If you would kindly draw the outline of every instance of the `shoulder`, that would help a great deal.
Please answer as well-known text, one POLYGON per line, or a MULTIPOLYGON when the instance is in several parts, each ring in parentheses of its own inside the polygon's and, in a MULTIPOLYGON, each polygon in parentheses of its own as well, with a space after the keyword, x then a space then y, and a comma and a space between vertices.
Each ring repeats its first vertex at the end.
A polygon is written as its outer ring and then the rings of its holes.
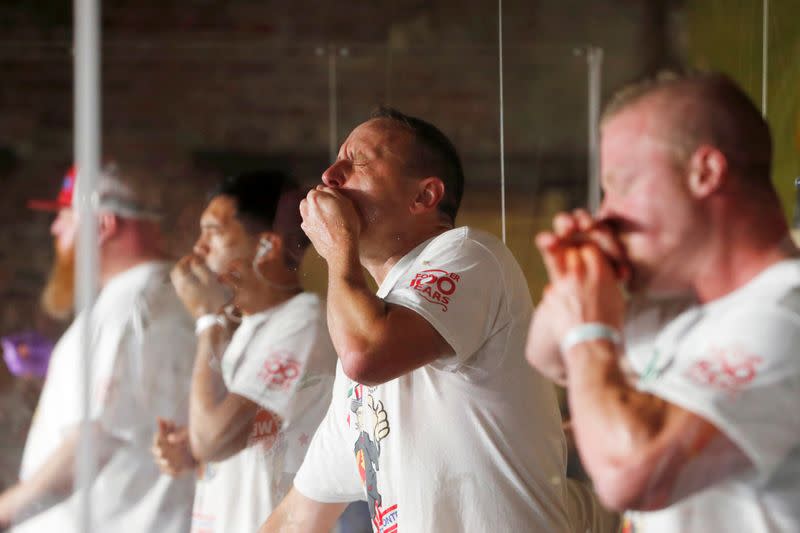
POLYGON ((704 305, 704 309, 709 324, 728 328, 732 334, 750 333, 754 334, 777 328, 792 330, 800 329, 800 260, 786 260, 771 266, 745 285, 728 295, 704 305))
POLYGON ((265 313, 265 319, 256 330, 253 335, 257 341, 264 342, 274 339, 289 338, 299 335, 305 337, 314 337, 322 331, 327 331, 325 321, 325 305, 319 296, 313 293, 303 292, 291 298, 270 312, 265 313))
POLYGON ((129 312, 133 320, 150 329, 156 328, 167 330, 173 330, 176 336, 182 330, 193 332, 193 321, 178 297, 169 277, 171 267, 171 263, 159 261, 143 265, 143 272, 131 284, 130 289, 133 293, 131 305, 129 312))
POLYGON ((509 260, 513 261, 513 257, 503 243, 496 237, 490 233, 465 226, 444 232, 431 240, 418 256, 416 263, 431 263, 452 262, 470 266, 480 264, 503 267, 509 260))

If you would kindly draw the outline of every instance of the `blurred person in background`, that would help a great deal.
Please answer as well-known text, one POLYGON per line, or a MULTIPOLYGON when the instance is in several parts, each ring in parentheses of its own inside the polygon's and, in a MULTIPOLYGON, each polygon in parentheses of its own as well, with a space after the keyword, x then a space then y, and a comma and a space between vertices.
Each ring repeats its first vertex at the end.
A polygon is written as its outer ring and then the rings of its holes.
MULTIPOLYGON (((22 452, 32 417, 40 395, 54 343, 39 331, 33 329, 23 332, 6 335, 1 340, 4 365, 0 362, 0 426, 4 427, 0 435, 0 492, 17 482, 22 452)), ((40 298, 40 308, 45 312, 36 316, 40 319, 54 319, 54 324, 65 323, 71 318, 74 307, 74 256, 70 245, 60 247, 58 238, 53 236, 54 258, 50 273, 40 298)), ((63 179, 58 197, 54 200, 29 200, 28 208, 48 213, 70 206, 75 175, 74 168, 70 168, 63 179)))
POLYGON ((625 512, 624 532, 743 531, 756 533, 800 531, 800 385, 800 265, 771 176, 772 142, 768 124, 744 91, 724 75, 709 73, 670 74, 641 82, 620 92, 607 107, 601 125, 601 169, 605 195, 596 220, 583 211, 557 215, 553 230, 536 236, 551 280, 531 326, 527 357, 540 371, 567 386, 573 427, 581 458, 604 504, 625 512), (641 332, 636 323, 655 325, 662 319, 626 306, 620 280, 633 295, 668 296, 687 294, 695 302, 647 339, 628 334, 641 332))
POLYGON ((255 171, 227 178, 214 190, 200 221, 200 234, 193 253, 181 259, 172 272, 172 281, 187 310, 195 318, 198 340, 192 384, 188 427, 163 419, 153 445, 155 459, 164 472, 175 476, 197 467, 198 473, 192 523, 194 533, 253 532, 288 492, 310 442, 329 405, 336 359, 325 322, 324 305, 318 296, 302 290, 298 268, 309 242, 300 227, 301 190, 283 173, 255 171), (229 303, 241 313, 241 322, 235 330, 225 309, 229 303))
MULTIPOLYGON (((14 526, 14 532, 79 531, 79 507, 75 492, 75 465, 80 434, 82 366, 80 338, 84 325, 88 320, 92 358, 89 430, 97 474, 90 488, 92 522, 97 531, 143 531, 184 532, 189 530, 194 483, 191 475, 177 480, 160 474, 148 451, 156 428, 154 417, 186 419, 192 359, 184 355, 196 346, 190 320, 169 282, 170 263, 166 259, 159 222, 162 214, 157 187, 150 175, 108 164, 102 169, 92 201, 98 224, 100 291, 91 313, 80 313, 55 346, 44 386, 25 447, 19 482, 0 495, 0 527, 14 526)), ((58 200, 48 206, 59 213, 51 228, 59 255, 42 303, 52 312, 68 314, 72 306, 72 276, 79 219, 72 200, 77 177, 74 172, 67 179, 58 200)))

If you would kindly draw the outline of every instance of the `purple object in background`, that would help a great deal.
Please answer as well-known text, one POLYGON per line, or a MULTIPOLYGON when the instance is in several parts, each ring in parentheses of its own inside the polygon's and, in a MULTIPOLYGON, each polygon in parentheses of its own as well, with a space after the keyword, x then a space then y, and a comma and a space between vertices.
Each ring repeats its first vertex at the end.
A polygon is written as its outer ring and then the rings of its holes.
POLYGON ((20 333, 12 334, 1 338, 0 342, 2 346, 4 359, 9 370, 14 375, 20 377, 45 377, 54 343, 42 335, 34 331, 27 331, 20 333))

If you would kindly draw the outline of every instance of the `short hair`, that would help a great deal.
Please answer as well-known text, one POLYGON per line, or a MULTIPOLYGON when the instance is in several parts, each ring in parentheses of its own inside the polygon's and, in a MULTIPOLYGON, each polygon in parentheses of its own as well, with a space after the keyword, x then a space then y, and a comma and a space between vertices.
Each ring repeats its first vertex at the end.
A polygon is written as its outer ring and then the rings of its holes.
POLYGON ((284 244, 284 261, 289 268, 297 268, 310 241, 301 228, 302 219, 298 206, 306 193, 285 173, 272 170, 258 170, 239 173, 225 178, 209 193, 209 200, 219 196, 231 197, 236 203, 236 217, 242 224, 245 230, 252 235, 271 230, 281 236, 284 244))
POLYGON ((411 133, 418 149, 417 159, 409 163, 423 172, 439 177, 444 185, 444 195, 438 206, 438 210, 447 217, 450 222, 454 223, 462 199, 464 187, 464 174, 460 158, 455 147, 448 137, 432 124, 419 118, 407 115, 393 108, 385 106, 379 106, 371 115, 370 119, 388 119, 400 125, 411 133))
POLYGON ((624 88, 615 94, 605 108, 601 123, 606 122, 621 112, 650 97, 663 96, 664 105, 658 110, 666 122, 662 133, 674 150, 679 163, 685 163, 691 154, 700 144, 707 143, 713 145, 725 155, 731 173, 750 185, 773 187, 771 181, 772 140, 769 126, 759 110, 749 97, 732 79, 721 73, 696 70, 681 71, 664 71, 654 77, 645 79, 624 88))

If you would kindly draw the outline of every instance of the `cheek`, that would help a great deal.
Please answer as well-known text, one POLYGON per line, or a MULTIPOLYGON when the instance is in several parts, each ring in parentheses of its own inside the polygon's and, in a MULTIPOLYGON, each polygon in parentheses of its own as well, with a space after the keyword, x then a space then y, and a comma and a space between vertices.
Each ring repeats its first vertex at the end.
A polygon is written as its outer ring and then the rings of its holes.
POLYGON ((74 248, 76 239, 77 227, 72 224, 66 225, 66 224, 60 228, 56 238, 56 244, 60 251, 67 252, 74 248))
POLYGON ((212 237, 208 242, 208 252, 206 258, 206 262, 210 269, 218 273, 220 272, 229 253, 229 247, 226 241, 219 237, 212 237))

